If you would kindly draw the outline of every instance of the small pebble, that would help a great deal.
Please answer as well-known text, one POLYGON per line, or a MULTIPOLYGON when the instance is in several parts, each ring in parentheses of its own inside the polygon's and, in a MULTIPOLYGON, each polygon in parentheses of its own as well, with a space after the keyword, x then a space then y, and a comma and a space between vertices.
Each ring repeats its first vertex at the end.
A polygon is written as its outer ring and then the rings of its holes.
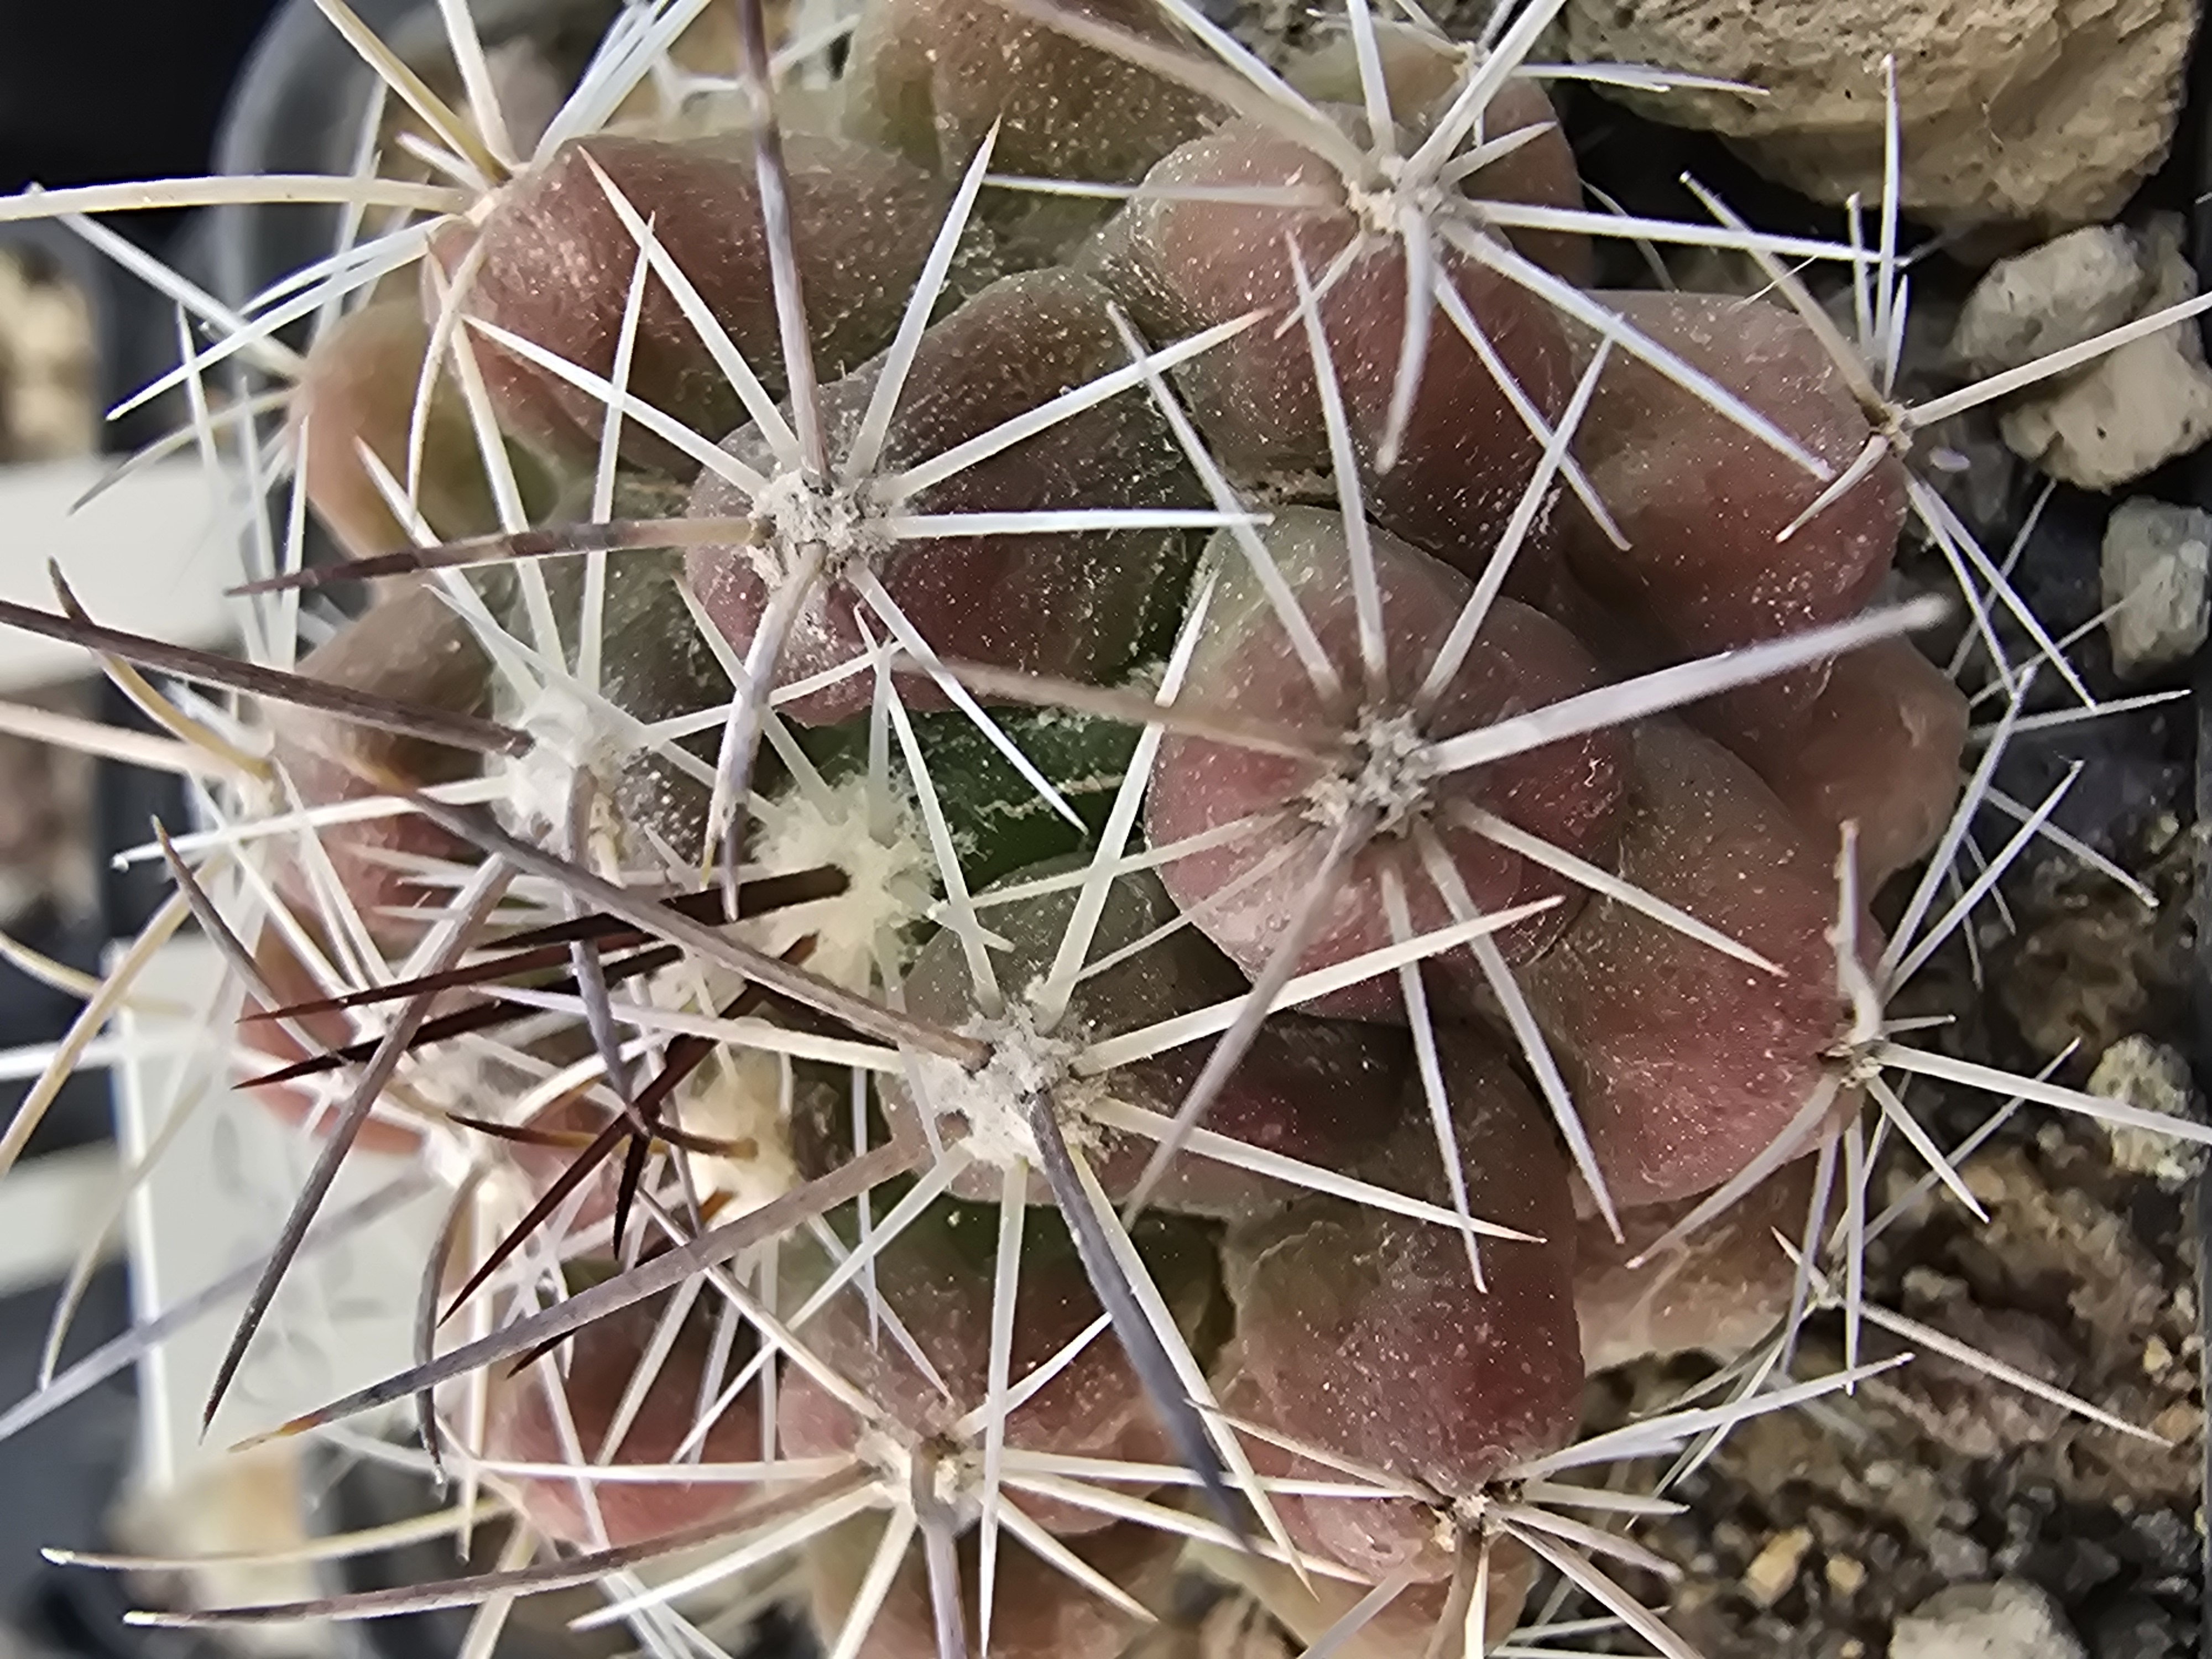
POLYGON ((2103 537, 2101 580, 2104 605, 2118 607, 2105 623, 2117 670, 2123 677, 2139 678, 2188 656, 2205 640, 2208 624, 2208 566, 2212 564, 2212 514, 2139 496, 2124 502, 2111 514, 2103 537))
POLYGON ((1969 1191, 1985 1209, 2002 1200, 2008 1194, 2003 1172, 1986 1164, 1974 1164, 1960 1172, 1969 1191))
POLYGON ((2171 1441, 2179 1443, 2194 1439, 2203 1428, 2203 1412, 2200 1407, 2183 1401, 2178 1401, 2160 1411, 2149 1425, 2153 1431, 2171 1441))
POLYGON ((1954 1583, 1981 1578, 1990 1569, 1990 1554, 1978 1541, 1957 1531, 1940 1530, 1930 1534, 1924 1543, 1930 1566, 1943 1578, 1954 1583))
POLYGON ((2192 1529, 2180 1515, 2171 1510, 2160 1509, 2148 1511, 2139 1517, 2131 1531, 2130 1541, 2138 1546, 2146 1564, 2170 1573, 2185 1572, 2195 1566, 2197 1542, 2192 1529))
MULTIPOLYGON (((2176 1049, 2142 1036, 2127 1036, 2108 1047, 2088 1080, 2087 1092, 2144 1110, 2183 1119, 2202 1119, 2194 1099, 2188 1060, 2176 1049)), ((2120 1169, 2152 1176, 2168 1188, 2183 1184, 2203 1167, 2205 1155, 2202 1146, 2127 1125, 2106 1124, 2114 1162, 2120 1169)), ((2208 541, 2200 546, 2212 553, 2212 515, 2199 514, 2206 522, 2208 541)))
POLYGON ((2053 1599, 2039 1588, 2014 1578, 1992 1583, 1960 1585, 1940 1591, 1895 1622, 1890 1644, 1891 1659, 2087 1659, 2081 1642, 2066 1625, 2053 1599))
MULTIPOLYGON (((2194 327, 2185 321, 2115 349, 2083 368, 2025 392, 1999 414, 2000 430, 2010 448, 2054 477, 2087 489, 2108 490, 2131 481, 2212 437, 2212 379, 2194 327)), ((2184 249, 2184 230, 2178 216, 2160 215, 2147 226, 2139 245, 2154 281, 2135 311, 2139 319, 2195 295, 2197 281, 2184 249)))
POLYGON ((1827 1558, 1824 1565, 1825 1577, 1830 1589, 1837 1596, 1847 1598, 1856 1595, 1865 1584, 1868 1576, 1866 1567, 1860 1562, 1850 1556, 1833 1555, 1827 1558))
POLYGON ((1791 1587, 1813 1543, 1812 1533, 1806 1528, 1792 1528, 1771 1538, 1743 1571, 1741 1583, 1747 1595, 1761 1608, 1771 1608, 1791 1587))
POLYGON ((2148 284, 2149 275, 2136 238, 2120 227, 2088 227, 1994 264, 1966 300, 1948 351, 1956 366, 1976 377, 1995 374, 2089 339, 2130 319, 2148 284))
POLYGON ((1861 1537, 1866 1530, 1865 1522, 1824 1504, 1808 1506, 1806 1521, 1823 1550, 1841 1551, 1861 1537))

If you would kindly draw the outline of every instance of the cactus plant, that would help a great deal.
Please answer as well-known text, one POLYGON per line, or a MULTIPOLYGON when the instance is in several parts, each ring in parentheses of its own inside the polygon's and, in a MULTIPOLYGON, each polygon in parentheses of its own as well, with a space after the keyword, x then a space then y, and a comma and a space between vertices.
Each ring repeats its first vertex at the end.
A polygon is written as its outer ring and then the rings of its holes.
MULTIPOLYGON (((1531 3, 1476 43, 1347 5, 1339 40, 1279 76, 1182 0, 867 0, 833 113, 773 89, 769 18, 740 0, 738 96, 595 131, 699 4, 644 9, 623 25, 533 155, 514 154, 456 7, 462 112, 361 41, 444 145, 445 183, 309 180, 291 193, 424 214, 331 264, 317 295, 378 286, 296 365, 283 438, 296 489, 350 562, 302 571, 297 541, 248 587, 263 660, 246 667, 16 606, 0 617, 236 696, 153 699, 220 790, 224 832, 164 848, 186 909, 231 956, 243 1044, 282 1062, 244 1080, 323 1133, 317 1168, 237 1329, 213 1409, 350 1148, 379 1133, 453 1179, 453 1222, 423 1281, 426 1315, 470 1308, 488 1334, 431 1340, 417 1366, 283 1426, 291 1435, 415 1397, 424 1452, 498 1493, 525 1547, 498 1572, 317 1603, 156 1615, 176 1622, 372 1615, 597 1583, 648 1642, 690 1606, 793 1561, 831 1655, 1121 1650, 1158 1608, 1186 1546, 1232 1575, 1320 1652, 1480 1650, 1510 1626, 1540 1566, 1672 1651, 1680 1649, 1603 1564, 1652 1560, 1601 1521, 1650 1502, 1577 1483, 1577 1472, 1670 1449, 1858 1377, 1781 1378, 1798 1324, 1856 1260, 1874 1121, 1958 1179, 1885 1077, 1914 1071, 2202 1139, 2205 1130, 1913 1047, 1886 1005, 1989 888, 1935 908, 2028 679, 2000 648, 2004 578, 1909 465, 1913 412, 1781 262, 1813 260, 1899 307, 1893 215, 1880 250, 1588 212, 1530 53, 1558 0, 1531 3), (1931 527, 2012 712, 1963 786, 1966 696, 1904 639, 1943 611, 1932 594, 1879 605, 1909 513, 1931 527), (1582 1438, 1584 1368, 1692 1346, 1748 1352, 1740 1398, 1582 1438), (1591 241, 1630 234, 1742 249, 1778 273, 1773 300, 1591 289, 1591 241), (299 590, 357 576, 383 584, 368 611, 295 661, 299 590), (1923 866, 1885 934, 1872 890, 1923 866), (452 1407, 484 1377, 480 1426, 452 1407)), ((16 201, 21 213, 251 194, 250 182, 16 201)), ((274 323, 230 319, 185 378, 268 343, 274 323)))

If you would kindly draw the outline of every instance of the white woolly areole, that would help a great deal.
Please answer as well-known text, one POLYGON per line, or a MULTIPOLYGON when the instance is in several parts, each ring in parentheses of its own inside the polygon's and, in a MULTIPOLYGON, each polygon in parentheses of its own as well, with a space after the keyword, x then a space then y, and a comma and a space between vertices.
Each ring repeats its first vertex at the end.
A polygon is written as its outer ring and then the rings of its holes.
POLYGON ((867 559, 889 549, 893 540, 884 527, 881 512, 864 486, 819 485, 795 469, 778 471, 752 501, 755 521, 766 523, 770 532, 754 544, 753 559, 757 575, 772 588, 783 585, 797 562, 797 550, 817 545, 823 550, 825 567, 831 572, 855 557, 867 559))
POLYGON ((806 965, 811 971, 855 989, 868 988, 880 943, 898 959, 904 930, 925 916, 931 900, 934 864, 908 801, 894 793, 880 835, 872 824, 868 781, 858 775, 829 787, 826 802, 800 790, 761 807, 754 860, 768 873, 786 873, 831 866, 845 873, 849 884, 844 894, 775 912, 757 920, 760 948, 779 952, 810 933, 817 941, 806 965))
POLYGON ((548 683, 514 722, 533 739, 533 746, 525 756, 499 762, 509 790, 502 803, 514 824, 524 826, 566 823, 575 774, 587 770, 600 782, 603 796, 634 744, 584 698, 557 683, 548 683))
POLYGON ((1355 734, 1357 769, 1328 773, 1307 788, 1305 817, 1328 829, 1338 828, 1352 811, 1367 808, 1377 813, 1377 833, 1394 832, 1426 810, 1436 775, 1431 745, 1410 713, 1401 711, 1364 715, 1355 734))
MULTIPOLYGON (((1026 1112, 1029 1101, 1060 1090, 1070 1079, 1072 1064, 1083 1046, 1079 1040, 1040 1031, 1033 1007, 1018 1000, 1002 1017, 974 1018, 961 1028, 963 1034, 990 1043, 993 1055, 985 1065, 971 1072, 951 1061, 933 1059, 921 1063, 921 1082, 927 1093, 927 1107, 940 1120, 957 1119, 963 1148, 980 1162, 1006 1170, 1018 1159, 1033 1170, 1042 1161, 1026 1112)), ((1079 1119, 1062 1114, 1062 1131, 1071 1146, 1083 1146, 1095 1138, 1095 1131, 1079 1119)))
POLYGON ((910 1473, 908 1477, 909 1486, 920 1485, 920 1495, 934 1506, 940 1518, 957 1531, 973 1525, 981 1516, 985 1487, 985 1462, 980 1448, 973 1443, 940 1440, 921 1446, 910 1455, 909 1468, 918 1462, 922 1481, 915 1484, 910 1473))
POLYGON ((702 1068, 696 1083, 684 1094, 679 1119, 686 1133, 725 1142, 750 1142, 744 1154, 687 1153, 694 1182, 702 1197, 710 1193, 728 1194, 732 1206, 723 1213, 729 1219, 758 1208, 796 1188, 800 1177, 791 1152, 779 1056, 761 1051, 742 1049, 726 1053, 702 1068))
POLYGON ((908 1483, 913 1466, 914 1449, 905 1439, 881 1426, 862 1426, 854 1441, 854 1454, 858 1462, 875 1471, 890 1484, 902 1486, 908 1483))
POLYGON ((1429 225, 1452 216, 1465 217, 1466 197, 1457 189, 1438 184, 1432 179, 1406 177, 1402 157, 1370 156, 1382 182, 1346 181, 1346 204, 1366 231, 1378 237, 1396 240, 1410 233, 1425 234, 1429 225))

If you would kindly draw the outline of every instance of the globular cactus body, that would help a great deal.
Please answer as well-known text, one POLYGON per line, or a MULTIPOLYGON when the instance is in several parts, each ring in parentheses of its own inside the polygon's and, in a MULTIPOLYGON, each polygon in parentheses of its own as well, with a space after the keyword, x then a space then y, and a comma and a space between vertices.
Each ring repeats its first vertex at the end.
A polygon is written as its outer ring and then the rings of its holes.
MULTIPOLYGON (((804 1548, 807 1596, 839 1659, 913 1659, 993 1625, 992 1653, 1108 1656, 1170 1576, 1174 1534, 1262 1549, 1233 1573, 1308 1640, 1381 1583, 1404 1597, 1343 1651, 1396 1656, 1433 1622, 1504 1625, 1546 1553, 1521 1492, 1579 1431, 1586 1366, 1755 1338, 1802 1288, 1767 1234, 1796 1224, 1866 1081, 1863 976, 1881 965, 1870 890, 1929 852, 1959 787, 1966 703, 1884 617, 1800 650, 1796 636, 1859 619, 1893 570, 1908 485, 1885 426, 1804 318, 1765 299, 1593 290, 1578 179, 1543 89, 1465 46, 1372 19, 1275 83, 1171 5, 870 0, 852 42, 839 133, 775 132, 762 87, 739 131, 571 137, 438 232, 422 295, 380 298, 318 346, 300 392, 308 494, 350 552, 373 558, 412 539, 357 459, 406 471, 416 386, 429 389, 418 504, 433 535, 479 538, 414 561, 496 568, 406 578, 302 672, 488 723, 495 743, 437 748, 322 710, 278 722, 277 759, 311 805, 485 779, 489 812, 436 805, 325 830, 322 848, 380 948, 442 974, 441 1010, 513 1000, 520 1096, 454 1106, 485 1218, 558 1215, 564 1270, 593 1309, 553 1388, 548 1359, 501 1384, 488 1449, 532 1466, 634 1414, 612 1462, 669 1467, 636 1486, 522 1476, 515 1501, 543 1534, 586 1549, 691 1534, 831 1469, 804 1548), (1755 1191, 1687 1256, 1638 1254, 1736 1179, 1755 1191), (515 884, 532 931, 436 908, 477 882, 515 884), (529 477, 539 528, 517 536, 484 464, 507 453, 529 477), (758 1490, 684 1474, 691 1455, 763 1466, 758 1490), (676 1305, 653 1263, 682 1260, 702 1306, 676 1305), (424 377, 420 356, 450 311, 451 372, 424 377)), ((532 1260, 517 1233, 484 1297, 519 1330, 532 1260)))

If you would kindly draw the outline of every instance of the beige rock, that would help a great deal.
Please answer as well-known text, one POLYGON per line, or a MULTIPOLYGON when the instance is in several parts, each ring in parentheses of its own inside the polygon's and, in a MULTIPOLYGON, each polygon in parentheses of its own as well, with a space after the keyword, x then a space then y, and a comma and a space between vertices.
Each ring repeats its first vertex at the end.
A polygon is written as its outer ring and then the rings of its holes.
POLYGON ((1896 1620, 1889 1649, 1893 1659, 2081 1659, 2084 1650, 2079 1638, 2069 1629, 2051 1597, 2039 1588, 2021 1580, 2005 1579, 1992 1584, 1960 1585, 1936 1593, 1911 1613, 1896 1620))
POLYGON ((1945 228, 2014 221, 2057 228, 2108 219, 2165 155, 2180 106, 2182 72, 2196 24, 2197 0, 1568 0, 1569 40, 1577 58, 1651 64, 1751 82, 1769 96, 1682 89, 1629 99, 1656 118, 1716 131, 1734 139, 1755 166, 1810 195, 1837 203, 1856 191, 1873 203, 1882 189, 1883 58, 1893 54, 1898 65, 1906 210, 1945 228))
POLYGON ((1793 1528, 1771 1537, 1743 1571, 1741 1583, 1746 1595, 1760 1607, 1771 1608, 1786 1594, 1795 1581, 1814 1540, 1811 1533, 1804 1528, 1793 1528))
POLYGON ((2101 550, 2100 583, 2103 600, 2110 613, 2105 624, 2116 669, 2124 678, 2137 678, 2182 660, 2204 643, 2212 618, 2212 593, 2207 591, 2212 575, 2212 516, 2201 510, 2138 497, 2120 504, 2107 521, 2101 550))
MULTIPOLYGON (((2201 1123, 2203 1115, 2197 1106, 2187 1060, 2177 1049, 2138 1035, 2131 1035, 2112 1045, 2101 1057, 2087 1084, 2088 1092, 2136 1109, 2201 1123)), ((2154 1129, 2107 1122, 2106 1128, 2115 1164, 2123 1169, 2152 1176, 2163 1185, 2179 1186, 2203 1167, 2206 1150, 2200 1145, 2157 1133, 2154 1129)))
MULTIPOLYGON (((2002 411, 1999 429, 2013 451, 2063 482, 2094 490, 2112 489, 2212 439, 2212 370, 2207 369, 2197 325, 2190 319, 2123 346, 2039 393, 2029 393, 2002 411)), ((2179 220, 2161 215, 2142 237, 2142 252, 2154 278, 2137 314, 2145 316, 2195 295, 2196 276, 2181 249, 2179 220)))
POLYGON ((2133 318, 2151 277, 2136 239, 2121 226, 2084 227, 1992 266, 1972 292, 1961 312, 1948 349, 1951 362, 1970 378, 1996 374, 2086 341, 2133 318))
POLYGON ((1824 1574, 1830 1589, 1835 1595, 1846 1598, 1856 1595, 1866 1583, 1869 1573, 1864 1565, 1851 1556, 1829 1556, 1824 1564, 1824 1574))

